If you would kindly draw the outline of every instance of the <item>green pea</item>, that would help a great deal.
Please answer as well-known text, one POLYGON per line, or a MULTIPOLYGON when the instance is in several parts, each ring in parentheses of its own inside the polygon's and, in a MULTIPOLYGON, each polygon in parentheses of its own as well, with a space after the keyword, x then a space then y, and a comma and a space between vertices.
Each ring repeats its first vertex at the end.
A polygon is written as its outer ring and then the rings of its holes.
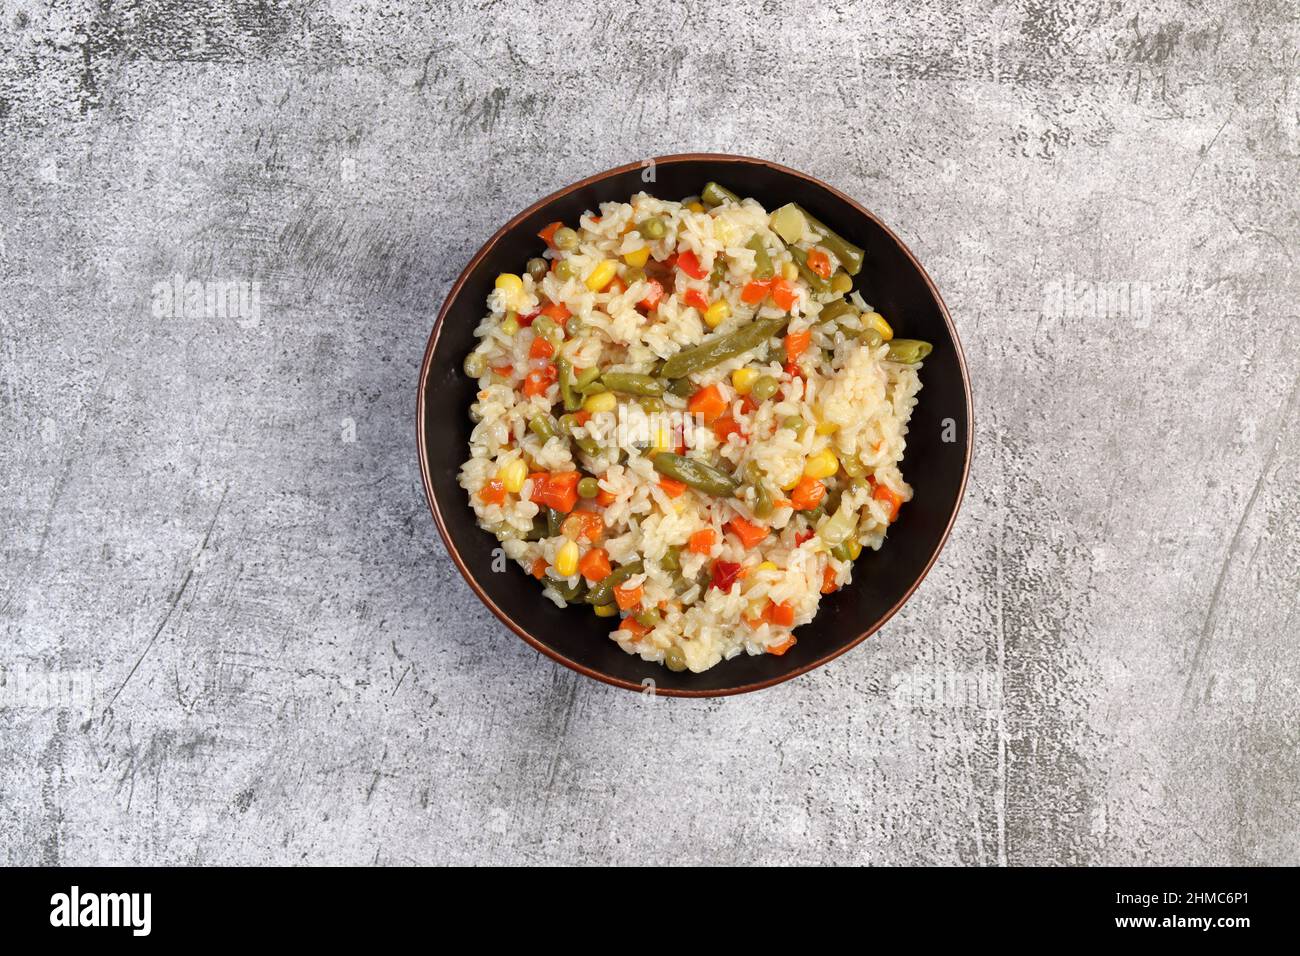
POLYGON ((552 236, 553 244, 559 249, 563 251, 571 251, 577 248, 579 244, 579 237, 576 231, 568 227, 559 227, 552 236))
POLYGON ((529 429, 544 443, 552 438, 557 437, 559 433, 555 424, 548 415, 538 415, 529 420, 529 429))
POLYGON ((637 230, 645 239, 654 240, 662 239, 666 234, 667 228, 663 220, 658 217, 650 217, 637 224, 637 230))
POLYGON ((518 332, 520 327, 517 318, 517 314, 514 310, 510 310, 506 314, 500 325, 501 331, 507 336, 512 337, 518 332))
POLYGON ((537 282, 542 281, 549 271, 549 263, 544 258, 536 257, 528 260, 526 267, 528 274, 537 282))
POLYGON ((636 401, 647 414, 654 414, 663 412, 665 408, 664 402, 660 398, 652 396, 641 396, 636 401))
POLYGON ((795 431, 797 437, 801 437, 808 426, 806 421, 801 416, 788 416, 782 423, 781 427, 787 429, 795 431))
POLYGON ((476 352, 471 352, 466 357, 464 361, 464 373, 471 378, 479 378, 487 372, 488 368, 488 361, 482 353, 476 352))
POLYGON ((557 421, 557 427, 562 434, 569 435, 578 424, 576 414, 562 414, 557 421))
POLYGON ((553 344, 563 340, 563 332, 555 321, 548 316, 543 315, 535 319, 532 327, 535 334, 553 344))
POLYGON ((577 486, 577 492, 580 497, 584 499, 592 499, 597 497, 600 491, 599 485, 597 479, 590 477, 584 477, 579 482, 577 486))
POLYGON ((583 330, 584 325, 581 319, 577 316, 573 315, 566 321, 565 328, 570 338, 575 338, 583 330))
POLYGON ((575 277, 575 271, 569 259, 560 259, 557 263, 554 270, 554 274, 557 279, 561 281, 566 281, 575 277))
POLYGON ((662 618, 657 609, 647 609, 635 614, 634 619, 641 625, 648 628, 653 628, 662 623, 662 618))
POLYGON ((865 345, 871 348, 876 348, 883 344, 883 339, 879 332, 873 328, 866 328, 859 333, 859 339, 865 345))
POLYGON ((687 664, 684 652, 679 646, 674 645, 665 652, 664 664, 671 672, 681 672, 687 670, 687 664))
POLYGON ((779 389, 779 383, 772 375, 763 375, 755 380, 751 388, 751 393, 756 401, 765 401, 773 397, 779 389))

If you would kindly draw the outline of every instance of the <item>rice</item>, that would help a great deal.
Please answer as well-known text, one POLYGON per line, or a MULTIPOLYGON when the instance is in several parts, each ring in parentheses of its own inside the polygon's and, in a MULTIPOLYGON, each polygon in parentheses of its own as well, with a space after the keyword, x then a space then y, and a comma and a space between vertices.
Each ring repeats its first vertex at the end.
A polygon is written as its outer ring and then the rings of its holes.
POLYGON ((458 476, 482 527, 498 536, 506 556, 539 580, 544 596, 561 606, 576 602, 609 619, 612 639, 625 651, 676 670, 700 672, 739 654, 785 653, 795 642, 794 630, 815 617, 822 596, 852 582, 853 561, 863 548, 880 549, 900 505, 913 497, 900 469, 908 423, 920 386, 919 363, 907 364, 885 321, 854 292, 850 309, 837 292, 815 292, 811 281, 836 269, 836 288, 847 286, 834 235, 786 207, 772 216, 754 199, 720 200, 711 209, 637 194, 628 203, 607 203, 549 241, 541 260, 520 275, 499 277, 475 334, 481 341, 465 362, 478 384, 468 456, 458 476), (702 366, 673 385, 659 374, 665 360, 706 341, 715 342, 770 320, 775 334, 746 351, 702 366), (648 378, 625 380, 651 395, 607 389, 624 373, 648 378), (807 336, 806 350, 791 361, 785 347, 807 336), (766 255, 774 278, 761 279, 766 255), (820 314, 836 302, 833 320, 820 314))

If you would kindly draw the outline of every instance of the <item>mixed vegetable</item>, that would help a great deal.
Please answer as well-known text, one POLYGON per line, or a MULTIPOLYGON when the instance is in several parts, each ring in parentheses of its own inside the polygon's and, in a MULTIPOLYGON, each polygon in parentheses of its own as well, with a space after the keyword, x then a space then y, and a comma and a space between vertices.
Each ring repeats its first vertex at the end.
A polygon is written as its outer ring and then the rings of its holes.
MULTIPOLYGON (((507 308, 499 330, 509 338, 531 329, 527 367, 492 366, 484 348, 466 357, 463 371, 473 378, 508 383, 537 407, 526 428, 542 442, 570 441, 583 470, 547 471, 522 458, 507 463, 477 494, 485 505, 527 499, 541 508, 530 530, 503 524, 494 529, 499 537, 535 541, 564 536, 551 561, 536 558, 530 571, 568 602, 585 601, 602 618, 622 617, 618 627, 636 637, 655 628, 668 606, 646 606, 643 588, 634 582, 647 570, 641 559, 615 566, 602 544, 606 528, 602 513, 615 499, 602 483, 605 469, 626 459, 629 451, 601 441, 590 426, 592 419, 631 401, 648 414, 682 406, 706 425, 722 444, 749 441, 718 384, 693 381, 723 364, 749 355, 726 379, 749 413, 786 395, 809 363, 823 358, 811 328, 786 329, 801 295, 820 306, 813 323, 823 331, 835 330, 875 350, 887 343, 886 361, 915 365, 932 352, 929 342, 896 338, 890 324, 853 292, 853 279, 863 267, 864 250, 836 233, 794 202, 772 212, 766 228, 735 244, 753 254, 753 266, 738 298, 754 315, 739 314, 717 289, 728 271, 727 255, 719 254, 709 270, 687 246, 665 247, 670 225, 655 215, 628 225, 646 242, 616 259, 605 257, 577 276, 571 255, 583 243, 580 231, 557 221, 539 231, 545 253, 527 262, 526 272, 537 289, 546 277, 580 280, 591 293, 624 292, 640 282, 645 291, 635 306, 648 323, 673 295, 681 305, 695 309, 710 333, 640 372, 576 367, 570 345, 585 332, 565 304, 543 300, 527 309, 507 308), (768 370, 773 359, 784 368, 779 377, 768 370)), ((790 508, 796 544, 817 537, 825 551, 842 561, 855 561, 863 547, 856 537, 858 509, 840 502, 849 493, 883 503, 889 521, 896 519, 903 498, 871 476, 861 460, 826 447, 807 457, 798 476, 778 482, 753 459, 736 466, 718 453, 693 450, 657 434, 641 452, 652 458, 661 491, 673 500, 687 493, 742 503, 746 516, 737 514, 721 527, 747 550, 760 546, 773 530, 765 523, 780 508, 790 508)), ((713 588, 727 592, 753 570, 779 570, 769 561, 751 568, 723 560, 707 561, 697 576, 682 574, 682 548, 670 548, 659 565, 672 576, 679 601, 713 588)), ((712 181, 684 204, 699 213, 743 202, 732 190, 712 181)), ((789 604, 770 602, 749 622, 791 627, 795 612, 789 604)), ((778 423, 801 439, 810 427, 819 435, 834 433, 836 423, 791 416, 778 423)), ((506 302, 524 303, 524 277, 502 273, 494 284, 506 302)), ((691 535, 686 555, 709 555, 719 542, 712 527, 691 535)), ((673 671, 687 667, 680 648, 671 647, 664 662, 673 671)), ((792 635, 767 650, 781 655, 795 643, 792 635)), ((823 581, 822 594, 836 589, 833 570, 823 581)))

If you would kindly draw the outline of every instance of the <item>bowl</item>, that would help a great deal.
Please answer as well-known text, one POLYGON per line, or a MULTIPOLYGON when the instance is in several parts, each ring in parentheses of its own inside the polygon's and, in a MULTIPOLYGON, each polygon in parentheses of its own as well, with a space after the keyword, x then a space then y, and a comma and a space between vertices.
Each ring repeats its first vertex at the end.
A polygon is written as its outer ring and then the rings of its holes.
MULTIPOLYGON (((858 202, 811 176, 764 160, 720 154, 684 154, 630 164, 590 176, 530 205, 500 228, 470 260, 450 290, 430 334, 420 373, 417 409, 417 442, 423 483, 431 512, 451 557, 473 591, 510 630, 543 654, 585 675, 619 687, 671 696, 719 696, 763 689, 822 666, 872 636, 909 599, 936 560, 954 523, 966 484, 972 452, 972 405, 966 365, 956 331, 935 284, 898 236, 858 202), (773 209, 794 200, 831 228, 867 251, 854 287, 891 322, 901 337, 926 339, 936 346, 921 370, 923 386, 909 428, 903 474, 915 490, 879 551, 865 550, 856 563, 852 584, 826 597, 814 621, 797 629, 798 643, 783 656, 741 654, 702 673, 677 673, 624 652, 609 638, 610 622, 583 608, 559 608, 542 596, 540 585, 512 561, 505 570, 492 570, 497 539, 480 528, 456 474, 467 455, 475 383, 462 373, 462 360, 477 342, 472 332, 486 312, 485 300, 499 272, 519 272, 527 259, 541 252, 538 230, 557 219, 571 224, 604 201, 625 201, 638 190, 673 198, 696 194, 712 179, 773 209)), ((498 634, 484 633, 482 640, 498 640, 498 634)))

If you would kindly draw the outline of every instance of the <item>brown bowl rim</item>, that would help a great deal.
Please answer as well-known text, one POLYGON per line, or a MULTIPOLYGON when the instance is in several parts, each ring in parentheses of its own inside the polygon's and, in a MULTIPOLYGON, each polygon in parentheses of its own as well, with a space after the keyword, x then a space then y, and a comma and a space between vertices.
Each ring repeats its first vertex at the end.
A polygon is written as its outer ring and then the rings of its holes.
POLYGON ((947 542, 964 499, 973 453, 974 414, 968 369, 958 333, 939 290, 918 259, 896 233, 876 215, 843 192, 817 178, 769 160, 730 154, 710 153, 684 153, 663 156, 622 165, 592 175, 564 187, 532 203, 501 226, 472 257, 448 291, 429 336, 418 380, 416 427, 421 476, 428 505, 450 557, 473 591, 494 615, 527 644, 553 660, 585 676, 616 687, 643 693, 645 686, 594 670, 561 654, 538 639, 495 604, 471 573, 446 527, 433 488, 424 431, 426 385, 444 319, 476 266, 505 235, 536 210, 570 193, 613 176, 655 165, 699 161, 711 161, 763 166, 815 184, 875 222, 918 270, 935 300, 955 346, 966 406, 967 428, 962 476, 954 508, 942 533, 924 567, 899 600, 871 626, 849 642, 800 667, 771 678, 727 688, 697 690, 655 687, 655 695, 694 698, 721 697, 758 691, 789 681, 824 665, 852 649, 882 628, 910 599, 930 571, 947 542))

